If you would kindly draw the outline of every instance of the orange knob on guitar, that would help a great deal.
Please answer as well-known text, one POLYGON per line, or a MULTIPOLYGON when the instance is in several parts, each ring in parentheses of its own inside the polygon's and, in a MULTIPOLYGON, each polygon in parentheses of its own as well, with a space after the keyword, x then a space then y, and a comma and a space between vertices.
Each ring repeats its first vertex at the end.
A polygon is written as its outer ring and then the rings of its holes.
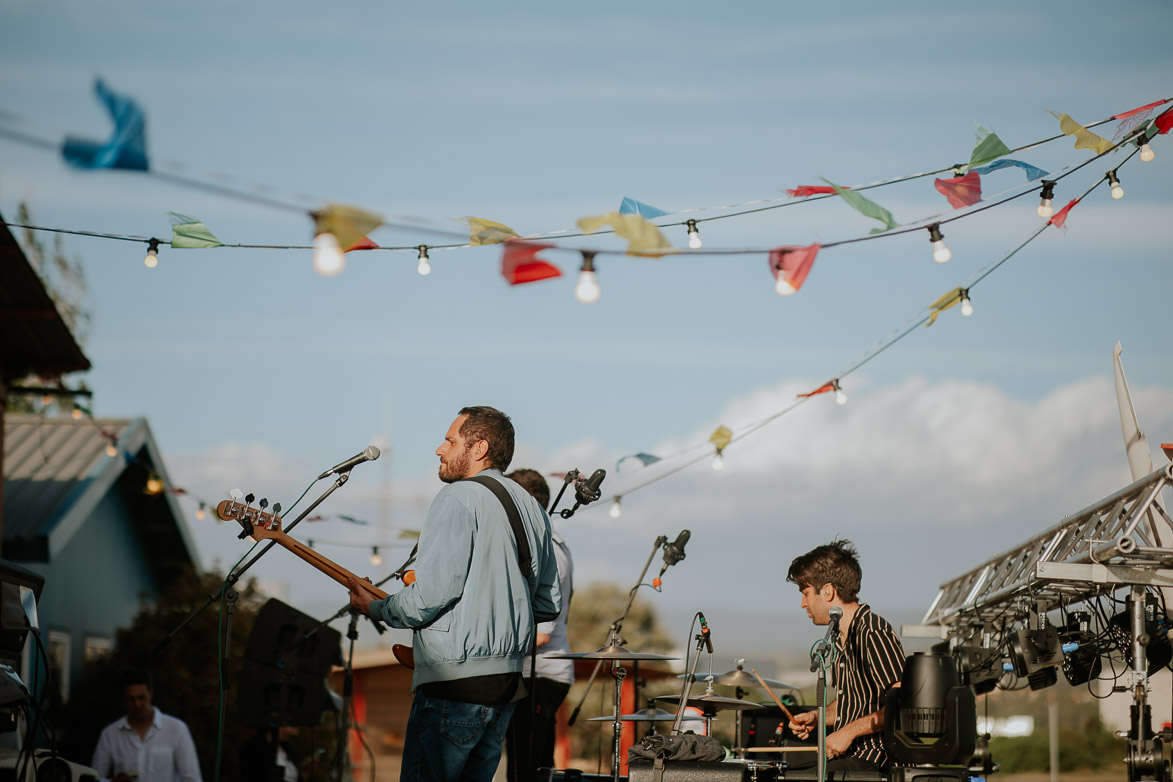
POLYGON ((402 577, 402 581, 405 586, 409 586, 416 581, 416 574, 414 569, 405 572, 402 577))

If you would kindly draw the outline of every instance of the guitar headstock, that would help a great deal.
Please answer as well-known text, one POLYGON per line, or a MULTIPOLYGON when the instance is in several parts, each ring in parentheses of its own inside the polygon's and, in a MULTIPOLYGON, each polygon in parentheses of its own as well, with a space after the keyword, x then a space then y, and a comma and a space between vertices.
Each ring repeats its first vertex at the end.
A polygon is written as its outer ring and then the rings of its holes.
MULTIPOLYGON (((277 514, 264 511, 262 507, 252 507, 250 494, 248 502, 242 502, 238 499, 228 499, 219 503, 216 508, 217 516, 223 520, 234 520, 241 524, 243 529, 241 537, 251 536, 254 540, 275 539, 284 536, 281 519, 277 514)), ((273 507, 279 512, 280 504, 273 507)), ((261 500, 266 505, 267 501, 261 500)))

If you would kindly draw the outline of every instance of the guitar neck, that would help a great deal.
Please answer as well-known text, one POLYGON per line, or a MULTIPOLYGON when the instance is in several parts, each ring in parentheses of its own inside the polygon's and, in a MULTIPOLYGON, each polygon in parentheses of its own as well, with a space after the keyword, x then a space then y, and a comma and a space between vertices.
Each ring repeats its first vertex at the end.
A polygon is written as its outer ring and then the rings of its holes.
POLYGON ((387 593, 358 577, 348 570, 338 565, 315 550, 282 533, 273 537, 277 543, 339 583, 349 588, 348 580, 351 576, 356 578, 361 588, 372 596, 372 599, 382 599, 388 597, 387 593))

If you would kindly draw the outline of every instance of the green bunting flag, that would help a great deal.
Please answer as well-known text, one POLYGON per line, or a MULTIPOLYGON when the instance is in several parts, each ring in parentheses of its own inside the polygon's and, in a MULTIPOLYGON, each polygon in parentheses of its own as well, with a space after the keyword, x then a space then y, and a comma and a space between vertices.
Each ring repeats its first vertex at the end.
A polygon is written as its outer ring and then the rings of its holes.
POLYGON ((174 212, 168 212, 171 218, 173 235, 170 244, 173 249, 186 248, 206 248, 222 246, 221 242, 210 232, 202 221, 174 212))
POLYGON ((853 208, 864 215, 883 222, 886 227, 873 229, 870 233, 875 234, 890 230, 898 225, 888 210, 854 191, 840 187, 829 180, 822 178, 824 182, 831 186, 839 196, 853 208))
POLYGON ((978 166, 1001 157, 1011 152, 996 134, 977 124, 977 142, 972 152, 969 167, 978 166))

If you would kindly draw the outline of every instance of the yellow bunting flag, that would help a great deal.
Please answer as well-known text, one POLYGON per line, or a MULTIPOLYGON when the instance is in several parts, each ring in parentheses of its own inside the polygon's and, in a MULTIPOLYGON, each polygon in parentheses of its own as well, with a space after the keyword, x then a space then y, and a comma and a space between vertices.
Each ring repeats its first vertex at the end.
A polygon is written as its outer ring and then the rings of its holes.
POLYGON ((732 431, 723 425, 717 428, 712 434, 709 441, 715 446, 719 453, 732 441, 732 431))
POLYGON ((476 217, 469 216, 462 219, 468 222, 470 230, 470 244, 475 246, 501 243, 513 239, 519 238, 519 234, 511 228, 503 224, 476 217))
POLYGON ((961 301, 963 289, 959 287, 941 296, 929 306, 933 309, 928 322, 924 325, 927 327, 933 324, 941 312, 956 305, 961 301))
POLYGON ((627 255, 658 257, 677 251, 663 235, 657 226, 638 214, 624 214, 612 211, 602 215, 581 218, 576 224, 587 234, 596 232, 604 225, 610 225, 616 235, 628 241, 627 255))
POLYGON ((330 233, 334 235, 340 247, 350 248, 362 241, 367 234, 382 225, 383 217, 356 207, 342 204, 330 203, 322 210, 314 214, 317 233, 330 233))
POLYGON ((1066 135, 1071 135, 1075 137, 1075 149, 1090 149, 1099 154, 1103 154, 1108 151, 1114 146, 1112 142, 1090 131, 1066 114, 1060 114, 1050 111, 1051 114, 1060 120, 1060 131, 1066 135))

